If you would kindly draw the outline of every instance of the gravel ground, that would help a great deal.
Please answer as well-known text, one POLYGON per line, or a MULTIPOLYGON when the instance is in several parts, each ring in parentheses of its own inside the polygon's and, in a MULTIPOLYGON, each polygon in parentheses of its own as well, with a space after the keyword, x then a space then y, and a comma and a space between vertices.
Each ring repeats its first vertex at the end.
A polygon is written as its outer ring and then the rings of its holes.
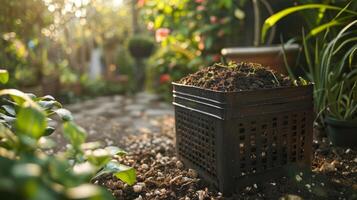
MULTIPOLYGON (((200 179, 195 170, 186 168, 182 162, 176 158, 174 144, 174 121, 172 107, 168 104, 162 103, 153 95, 143 93, 129 97, 120 96, 108 97, 102 97, 76 104, 68 107, 74 114, 76 121, 88 131, 88 141, 100 141, 107 145, 117 145, 127 150, 129 154, 120 161, 136 168, 138 182, 133 186, 129 186, 109 175, 100 178, 96 183, 102 185, 112 192, 117 199, 180 199, 184 200, 195 199, 201 200, 205 199, 329 199, 333 200, 344 199, 357 199, 357 149, 334 148, 329 145, 326 138, 314 142, 314 154, 312 174, 297 174, 291 178, 281 177, 264 182, 251 185, 238 192, 234 197, 225 198, 216 190, 200 179)), ((58 131, 53 137, 64 147, 66 143, 58 131)))
POLYGON ((224 198, 219 192, 200 179, 195 170, 186 168, 181 161, 178 160, 175 154, 173 130, 166 129, 168 126, 173 128, 173 119, 167 118, 162 118, 162 126, 166 127, 161 134, 150 134, 150 133, 134 136, 130 136, 125 139, 126 148, 130 153, 120 161, 137 169, 138 181, 137 185, 131 186, 125 185, 119 180, 111 176, 107 176, 100 179, 97 183, 106 187, 111 191, 117 199, 180 199, 184 200, 195 199, 199 200, 208 199, 332 199, 357 199, 357 149, 350 149, 336 148, 329 146, 326 137, 322 140, 316 140, 314 144, 315 152, 313 163, 312 174, 301 172, 291 177, 281 177, 276 179, 272 179, 266 182, 253 184, 245 188, 232 197, 228 198, 224 198))

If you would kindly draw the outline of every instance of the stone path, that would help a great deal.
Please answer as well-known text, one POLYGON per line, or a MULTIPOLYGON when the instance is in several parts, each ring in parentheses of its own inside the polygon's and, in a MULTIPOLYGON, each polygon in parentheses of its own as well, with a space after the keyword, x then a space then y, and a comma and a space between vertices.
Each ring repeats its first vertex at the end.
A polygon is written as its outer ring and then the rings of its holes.
MULTIPOLYGON (((99 141, 106 145, 115 145, 122 146, 124 142, 120 140, 125 136, 146 133, 157 133, 162 132, 163 126, 162 124, 166 122, 170 124, 170 129, 173 128, 174 119, 173 118, 174 114, 172 105, 168 103, 160 101, 155 95, 146 93, 139 93, 133 96, 118 96, 100 97, 74 104, 65 106, 65 108, 71 111, 75 119, 75 122, 84 128, 88 134, 88 141, 99 141)), ((55 134, 54 136, 59 143, 64 143, 64 141, 61 134, 55 134)), ((64 146, 64 144, 59 146, 64 146)))

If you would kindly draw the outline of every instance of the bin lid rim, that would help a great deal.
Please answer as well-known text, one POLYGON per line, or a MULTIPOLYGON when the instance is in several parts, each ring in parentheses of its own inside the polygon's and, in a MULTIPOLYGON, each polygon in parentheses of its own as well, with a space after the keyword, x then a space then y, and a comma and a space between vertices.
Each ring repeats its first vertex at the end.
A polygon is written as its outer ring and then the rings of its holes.
MULTIPOLYGON (((263 88, 255 90, 251 90, 233 91, 218 91, 210 89, 203 88, 196 86, 182 84, 174 82, 171 82, 172 85, 182 87, 198 89, 211 92, 222 94, 226 94, 243 93, 251 93, 259 91, 269 91, 286 89, 301 88, 312 88, 314 84, 315 83, 310 83, 307 85, 295 86, 291 86, 272 88, 263 88)), ((174 92, 176 91, 174 90, 173 90, 174 92)))

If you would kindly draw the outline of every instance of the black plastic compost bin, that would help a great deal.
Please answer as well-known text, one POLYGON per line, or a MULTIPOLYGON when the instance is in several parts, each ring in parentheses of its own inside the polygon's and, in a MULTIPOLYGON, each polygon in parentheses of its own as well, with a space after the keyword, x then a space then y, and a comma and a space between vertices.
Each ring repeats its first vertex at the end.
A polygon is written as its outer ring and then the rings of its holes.
POLYGON ((261 182, 269 178, 282 175, 292 168, 311 168, 312 146, 313 106, 312 85, 293 87, 266 89, 251 91, 229 92, 220 92, 173 83, 173 102, 175 109, 176 133, 176 147, 178 156, 187 166, 196 170, 205 180, 214 185, 227 196, 233 193, 243 186, 254 183, 261 182))

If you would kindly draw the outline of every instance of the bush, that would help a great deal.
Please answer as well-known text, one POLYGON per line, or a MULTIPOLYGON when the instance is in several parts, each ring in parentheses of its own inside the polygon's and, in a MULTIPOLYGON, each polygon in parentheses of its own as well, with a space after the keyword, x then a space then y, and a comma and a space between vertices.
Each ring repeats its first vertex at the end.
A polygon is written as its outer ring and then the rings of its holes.
POLYGON ((134 36, 129 40, 128 47, 130 53, 134 58, 138 58, 138 59, 142 58, 146 58, 150 56, 154 51, 155 47, 154 42, 151 38, 144 36, 136 35, 138 36, 134 36))
MULTIPOLYGON (((41 200, 54 199, 113 199, 110 193, 103 188, 89 183, 104 174, 112 173, 118 178, 130 185, 135 183, 136 179, 135 171, 133 168, 125 166, 112 159, 125 153, 124 151, 116 147, 110 147, 102 148, 98 142, 85 143, 86 137, 86 132, 80 127, 73 122, 73 118, 70 112, 62 107, 52 96, 37 97, 32 94, 26 94, 18 90, 12 89, 4 89, 0 91, 0 100, 1 104, 0 111, 0 198, 5 199, 37 199, 41 200), (54 147, 55 143, 49 136, 53 133, 56 128, 52 125, 56 116, 62 121, 63 135, 70 143, 65 152, 61 152, 56 154, 45 153, 54 147)), ((5 84, 8 80, 8 73, 2 69, 0 72, 0 82, 5 84)))

